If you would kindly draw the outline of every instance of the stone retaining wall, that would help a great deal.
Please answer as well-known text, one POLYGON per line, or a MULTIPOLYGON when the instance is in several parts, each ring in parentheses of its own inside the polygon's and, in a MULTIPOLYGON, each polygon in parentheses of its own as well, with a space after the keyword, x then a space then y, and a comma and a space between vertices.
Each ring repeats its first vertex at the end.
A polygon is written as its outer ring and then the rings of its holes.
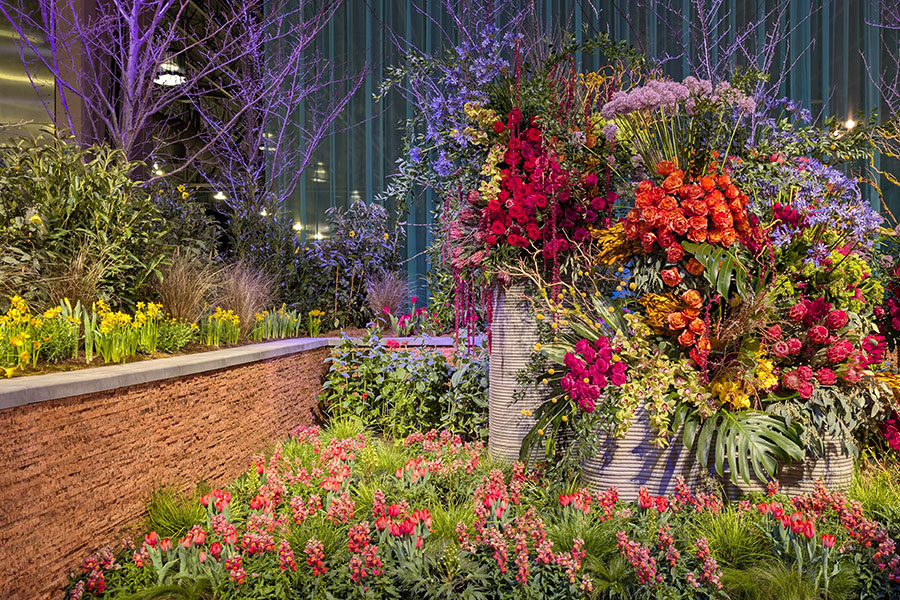
POLYGON ((67 575, 87 554, 115 541, 142 518, 150 491, 172 483, 187 491, 202 479, 214 487, 223 485, 246 469, 252 455, 301 424, 312 424, 316 418, 316 398, 326 369, 327 341, 293 345, 286 341, 188 356, 0 382, 0 549, 0 599, 61 598, 67 575))

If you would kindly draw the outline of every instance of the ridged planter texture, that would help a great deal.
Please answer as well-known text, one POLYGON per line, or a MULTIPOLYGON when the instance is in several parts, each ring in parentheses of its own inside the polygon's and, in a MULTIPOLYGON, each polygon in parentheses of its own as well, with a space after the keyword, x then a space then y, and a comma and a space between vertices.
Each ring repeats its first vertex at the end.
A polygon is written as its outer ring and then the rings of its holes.
POLYGON ((489 380, 489 434, 488 447, 492 458, 513 461, 518 460, 523 439, 535 423, 534 418, 522 415, 523 410, 534 411, 545 399, 541 393, 532 387, 525 388, 523 397, 517 402, 514 396, 520 388, 516 381, 517 373, 527 365, 534 346, 538 341, 538 329, 531 305, 525 297, 525 287, 521 283, 505 287, 495 287, 491 331, 492 335, 489 380))
MULTIPOLYGON (((781 492, 790 495, 795 495, 812 492, 817 480, 823 480, 829 491, 847 491, 852 484, 853 472, 853 458, 842 453, 840 442, 833 438, 825 438, 825 455, 820 458, 809 458, 803 461, 783 464, 776 477, 781 492)), ((723 486, 729 498, 735 498, 747 492, 765 492, 768 484, 752 477, 749 485, 740 479, 737 485, 728 480, 723 486)))
POLYGON ((650 443, 654 436, 645 410, 638 408, 630 428, 623 438, 614 438, 598 428, 596 435, 600 438, 598 453, 583 463, 583 477, 589 488, 598 493, 615 485, 618 489, 620 498, 626 501, 635 501, 641 488, 647 488, 650 494, 656 496, 674 493, 677 478, 680 474, 691 489, 698 489, 703 483, 703 470, 692 452, 687 450, 682 443, 683 430, 674 431, 668 448, 657 448, 650 443))

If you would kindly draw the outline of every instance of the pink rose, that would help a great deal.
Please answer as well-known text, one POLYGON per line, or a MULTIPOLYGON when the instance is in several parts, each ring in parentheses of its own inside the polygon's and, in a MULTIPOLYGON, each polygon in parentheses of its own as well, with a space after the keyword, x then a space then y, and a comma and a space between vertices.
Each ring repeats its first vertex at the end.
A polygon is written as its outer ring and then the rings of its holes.
POLYGON ((661 272, 662 279, 665 284, 672 287, 676 286, 682 281, 682 277, 678 269, 673 267, 673 268, 666 269, 661 272))

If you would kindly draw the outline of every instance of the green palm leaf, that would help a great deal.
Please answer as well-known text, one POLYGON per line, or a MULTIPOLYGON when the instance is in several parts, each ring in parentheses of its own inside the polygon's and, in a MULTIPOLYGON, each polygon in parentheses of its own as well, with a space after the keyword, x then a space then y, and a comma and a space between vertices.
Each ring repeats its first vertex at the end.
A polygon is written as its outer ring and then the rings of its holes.
POLYGON ((736 483, 739 477, 749 484, 752 474, 764 481, 775 475, 780 461, 803 460, 805 453, 800 444, 799 426, 795 423, 789 423, 779 416, 753 411, 734 412, 727 410, 720 410, 713 416, 701 421, 700 417, 687 406, 681 406, 674 423, 684 423, 684 444, 690 450, 694 451, 700 463, 707 468, 713 464, 718 475, 724 477, 725 467, 729 467, 731 480, 736 483))

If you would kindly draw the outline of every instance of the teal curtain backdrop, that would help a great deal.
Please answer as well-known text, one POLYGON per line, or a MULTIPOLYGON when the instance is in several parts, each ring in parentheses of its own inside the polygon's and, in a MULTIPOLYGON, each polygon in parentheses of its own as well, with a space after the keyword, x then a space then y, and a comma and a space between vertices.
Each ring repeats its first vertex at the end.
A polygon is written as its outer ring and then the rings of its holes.
MULTIPOLYGON (((406 0, 346 0, 321 34, 315 50, 354 70, 368 64, 370 72, 364 86, 334 125, 332 135, 319 146, 288 206, 306 237, 328 237, 325 210, 360 199, 371 203, 385 186, 402 149, 403 125, 413 108, 395 91, 379 102, 372 100, 387 66, 398 63, 400 57, 390 37, 391 30, 420 48, 437 52, 457 40, 444 38, 444 32, 453 35, 453 25, 439 0, 417 0, 415 6, 406 0)), ((800 101, 815 114, 834 115, 842 119, 882 108, 876 83, 868 74, 880 72, 886 43, 898 44, 899 39, 883 40, 878 29, 869 25, 879 20, 880 2, 873 0, 774 0, 763 1, 725 0, 721 3, 722 27, 729 36, 782 2, 790 3, 780 23, 771 22, 755 32, 760 42, 773 26, 790 32, 790 40, 773 63, 793 65, 781 85, 780 94, 800 101)), ((672 33, 672 22, 632 2, 561 0, 535 0, 534 7, 544 23, 560 24, 580 36, 585 26, 595 31, 609 32, 614 38, 626 40, 653 58, 682 55, 681 41, 689 34, 685 25, 679 37, 672 33)), ((423 294, 423 278, 428 266, 424 252, 431 241, 429 229, 436 200, 434 193, 423 192, 409 206, 405 267, 411 283, 423 294)), ((664 73, 679 80, 690 74, 687 59, 666 62, 664 73)), ((900 216, 900 190, 888 190, 888 209, 900 216)), ((601 67, 599 55, 578 56, 586 70, 601 67)), ((693 10, 691 0, 674 0, 683 3, 683 15, 693 10)), ((879 164, 881 168, 900 173, 897 164, 879 164)), ((300 106, 295 116, 302 125, 304 107, 300 106)))

